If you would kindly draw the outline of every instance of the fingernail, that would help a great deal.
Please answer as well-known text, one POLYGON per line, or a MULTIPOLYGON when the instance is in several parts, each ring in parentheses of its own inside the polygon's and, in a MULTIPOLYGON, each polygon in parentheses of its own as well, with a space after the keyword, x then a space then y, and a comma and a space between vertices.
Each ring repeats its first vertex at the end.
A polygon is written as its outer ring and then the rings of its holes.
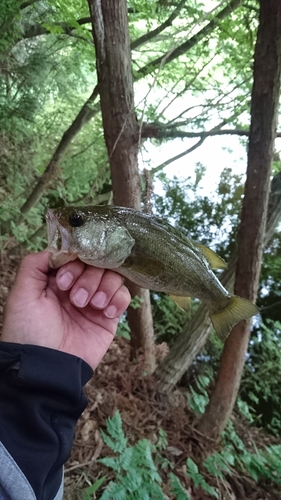
POLYGON ((101 291, 98 291, 93 297, 91 301, 91 302, 94 306, 99 308, 103 308, 106 303, 107 299, 107 297, 105 293, 101 291))
POLYGON ((74 276, 73 275, 71 272, 68 271, 64 273, 58 278, 58 285, 61 290, 66 290, 70 288, 74 280, 74 276))
POLYGON ((72 299, 74 303, 77 307, 83 307, 86 305, 88 298, 89 294, 88 293, 84 288, 81 288, 77 290, 73 296, 73 299, 72 299))
POLYGON ((117 314, 117 308, 113 305, 109 306, 104 312, 104 314, 107 318, 112 319, 117 317, 116 312, 117 314))

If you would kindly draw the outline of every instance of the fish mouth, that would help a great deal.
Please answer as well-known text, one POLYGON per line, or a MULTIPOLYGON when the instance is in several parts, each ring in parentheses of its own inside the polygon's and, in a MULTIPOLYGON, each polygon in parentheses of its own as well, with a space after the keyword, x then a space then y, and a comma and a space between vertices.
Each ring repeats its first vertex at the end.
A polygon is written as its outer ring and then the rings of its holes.
POLYGON ((49 263, 51 267, 56 268, 61 266, 69 261, 76 259, 77 254, 70 254, 69 251, 70 246, 69 233, 58 221, 58 220, 54 213, 51 209, 48 209, 45 216, 47 224, 48 247, 49 255, 49 263))

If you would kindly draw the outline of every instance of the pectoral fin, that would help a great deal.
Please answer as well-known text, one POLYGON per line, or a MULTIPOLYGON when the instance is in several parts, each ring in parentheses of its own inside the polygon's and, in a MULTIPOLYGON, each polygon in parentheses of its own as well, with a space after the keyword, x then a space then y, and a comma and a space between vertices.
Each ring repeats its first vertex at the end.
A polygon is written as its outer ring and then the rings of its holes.
POLYGON ((204 245, 196 242, 195 244, 201 251, 205 256, 210 264, 212 269, 227 269, 227 265, 225 261, 212 250, 207 247, 204 245))
POLYGON ((189 311, 190 309, 190 297, 177 296, 169 294, 170 298, 176 303, 179 308, 185 311, 189 311))

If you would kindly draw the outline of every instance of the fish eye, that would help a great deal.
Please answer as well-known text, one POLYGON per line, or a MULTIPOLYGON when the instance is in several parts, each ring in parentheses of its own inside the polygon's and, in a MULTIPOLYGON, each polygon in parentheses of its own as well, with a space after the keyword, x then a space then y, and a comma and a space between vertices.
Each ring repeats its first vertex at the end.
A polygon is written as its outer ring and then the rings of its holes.
POLYGON ((80 213, 77 212, 72 214, 69 217, 69 222, 72 227, 79 227, 83 225, 85 221, 80 213))

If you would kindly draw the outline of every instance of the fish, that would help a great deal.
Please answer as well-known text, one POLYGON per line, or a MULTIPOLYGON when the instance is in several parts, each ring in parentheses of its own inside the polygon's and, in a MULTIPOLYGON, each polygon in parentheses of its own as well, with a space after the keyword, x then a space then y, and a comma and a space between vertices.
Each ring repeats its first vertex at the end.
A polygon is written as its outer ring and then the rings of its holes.
POLYGON ((50 266, 56 269, 77 258, 86 264, 101 268, 114 270, 138 286, 158 292, 165 292, 182 310, 188 310, 191 297, 195 297, 206 303, 213 326, 219 337, 224 341, 235 324, 256 315, 259 311, 256 305, 245 299, 228 293, 212 270, 228 268, 225 261, 213 251, 202 244, 191 240, 182 229, 171 225, 165 219, 130 208, 115 206, 98 206, 76 207, 69 206, 56 209, 48 209, 46 214, 49 258, 50 266))

